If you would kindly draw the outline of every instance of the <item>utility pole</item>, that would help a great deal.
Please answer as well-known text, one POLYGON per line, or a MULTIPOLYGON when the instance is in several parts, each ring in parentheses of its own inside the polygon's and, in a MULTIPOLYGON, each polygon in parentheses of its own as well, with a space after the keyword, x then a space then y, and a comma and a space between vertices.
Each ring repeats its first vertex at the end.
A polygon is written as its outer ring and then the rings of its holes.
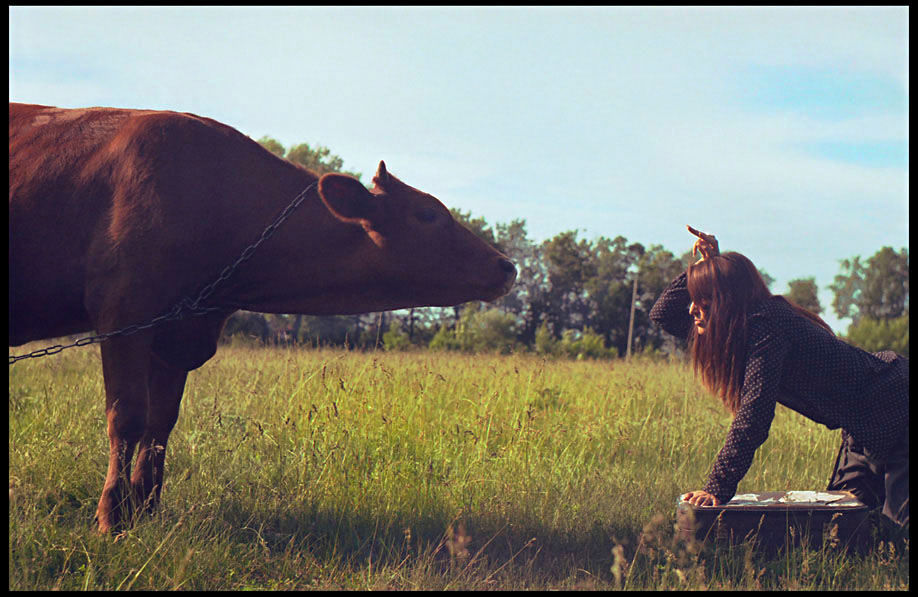
POLYGON ((626 352, 626 360, 630 360, 632 349, 633 326, 634 322, 635 308, 637 285, 637 272, 635 272, 631 304, 626 352))

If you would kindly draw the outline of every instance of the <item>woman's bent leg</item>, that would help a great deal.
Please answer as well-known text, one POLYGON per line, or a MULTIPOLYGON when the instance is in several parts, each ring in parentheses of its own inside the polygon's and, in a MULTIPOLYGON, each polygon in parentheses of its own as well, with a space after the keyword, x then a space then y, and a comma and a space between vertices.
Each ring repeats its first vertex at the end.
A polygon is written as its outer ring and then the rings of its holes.
POLYGON ((843 429, 841 444, 834 469, 828 485, 827 490, 834 491, 849 491, 861 501, 872 509, 882 506, 886 499, 883 467, 878 467, 866 454, 864 449, 855 442, 848 432, 843 429))
POLYGON ((909 521, 909 441, 908 432, 906 431, 904 438, 892 451, 886 464, 885 485, 886 498, 883 507, 883 514, 890 518, 900 526, 906 526, 909 521))

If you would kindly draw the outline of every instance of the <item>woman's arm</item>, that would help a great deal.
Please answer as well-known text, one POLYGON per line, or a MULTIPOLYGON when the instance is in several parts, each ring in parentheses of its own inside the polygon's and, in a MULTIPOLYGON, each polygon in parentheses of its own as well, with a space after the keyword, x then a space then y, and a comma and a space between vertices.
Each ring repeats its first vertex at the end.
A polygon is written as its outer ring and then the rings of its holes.
MULTIPOLYGON (((686 283, 686 273, 682 273, 670 285, 657 300, 649 314, 651 321, 662 327, 667 333, 682 339, 687 338, 693 324, 693 318, 688 310, 691 300, 686 283)), ((719 247, 715 236, 701 232, 690 226, 686 226, 687 230, 697 238, 692 248, 693 257, 700 252, 699 262, 719 254, 719 247)))
POLYGON ((767 439, 775 411, 783 367, 788 348, 786 342, 768 320, 756 317, 749 320, 749 346, 740 406, 731 425, 724 445, 717 457, 713 469, 703 490, 714 496, 722 503, 728 502, 735 494, 738 483, 745 475, 751 465, 756 449, 767 439))
POLYGON ((660 326, 668 333, 682 339, 686 339, 693 324, 693 318, 688 310, 691 299, 686 286, 686 273, 683 272, 667 287, 655 303, 649 314, 651 321, 660 326))

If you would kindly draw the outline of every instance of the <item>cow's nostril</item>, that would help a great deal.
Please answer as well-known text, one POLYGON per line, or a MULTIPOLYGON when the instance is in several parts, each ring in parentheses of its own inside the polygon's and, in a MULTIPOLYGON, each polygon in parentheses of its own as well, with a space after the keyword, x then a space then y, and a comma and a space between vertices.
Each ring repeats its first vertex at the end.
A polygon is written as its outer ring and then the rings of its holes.
POLYGON ((503 258, 499 260, 499 265, 504 272, 508 274, 515 274, 516 270, 515 265, 510 261, 503 258))

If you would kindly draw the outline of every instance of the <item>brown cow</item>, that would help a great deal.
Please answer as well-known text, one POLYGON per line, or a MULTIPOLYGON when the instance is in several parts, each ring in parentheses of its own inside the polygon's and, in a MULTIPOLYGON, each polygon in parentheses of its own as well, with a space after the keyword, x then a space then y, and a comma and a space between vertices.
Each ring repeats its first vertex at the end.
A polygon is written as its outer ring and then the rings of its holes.
MULTIPOLYGON (((313 172, 277 157, 231 127, 192 114, 100 108, 74 110, 9 103, 10 206, 9 315, 10 345, 93 330, 103 333, 147 322, 213 280, 248 247, 295 197, 318 179, 313 172)), ((214 356, 221 327, 235 309, 274 313, 347 314, 421 306, 449 306, 472 300, 494 300, 508 291, 517 273, 512 262, 455 221, 440 201, 396 179, 380 161, 372 192, 351 176, 325 174, 283 225, 229 278, 217 286, 207 305, 227 308, 202 316, 184 318, 133 334, 109 338, 101 343, 110 451, 108 472, 96 514, 100 531, 113 530, 129 522, 133 504, 155 505, 161 493, 166 444, 177 417, 187 374, 214 356), (139 442, 137 462, 131 475, 131 460, 139 442)))

